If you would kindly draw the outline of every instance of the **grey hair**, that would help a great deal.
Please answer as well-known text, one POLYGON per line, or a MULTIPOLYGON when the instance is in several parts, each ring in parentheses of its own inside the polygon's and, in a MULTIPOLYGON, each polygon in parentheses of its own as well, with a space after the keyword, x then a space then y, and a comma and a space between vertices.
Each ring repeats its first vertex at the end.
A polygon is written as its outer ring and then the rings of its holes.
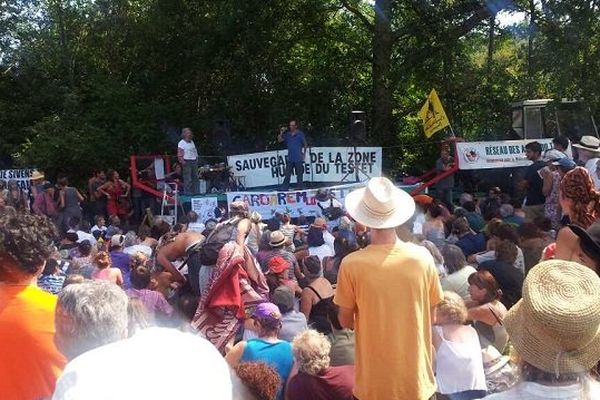
POLYGON ((467 262, 463 252, 458 246, 449 244, 447 244, 442 247, 441 252, 444 260, 444 264, 449 274, 451 274, 458 271, 467 265, 467 262))
POLYGON ((56 335, 55 340, 59 349, 68 359, 72 359, 85 352, 104 345, 121 340, 127 336, 128 328, 128 297, 122 289, 111 283, 104 281, 86 281, 78 284, 69 285, 62 290, 58 297, 56 316, 56 335))
POLYGON ((499 212, 502 218, 505 218, 510 216, 514 214, 514 208, 512 205, 508 204, 502 204, 499 209, 499 212))
POLYGON ((322 333, 309 329, 297 335, 293 341, 293 353, 300 370, 310 375, 318 375, 320 372, 329 367, 330 363, 330 354, 331 345, 329 341, 322 333))
POLYGON ((428 240, 422 240, 419 244, 427 249, 431 254, 436 264, 443 264, 444 260, 443 256, 437 246, 432 242, 428 240))
POLYGON ((136 244, 137 242, 137 234, 133 231, 129 230, 126 234, 123 241, 122 246, 123 248, 132 246, 136 244))

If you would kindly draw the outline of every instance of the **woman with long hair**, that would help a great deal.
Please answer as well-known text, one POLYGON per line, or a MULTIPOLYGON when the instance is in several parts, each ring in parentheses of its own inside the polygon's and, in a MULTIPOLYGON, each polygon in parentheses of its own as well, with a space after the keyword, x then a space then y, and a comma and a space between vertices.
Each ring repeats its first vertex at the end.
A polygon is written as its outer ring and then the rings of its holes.
MULTIPOLYGON (((585 168, 580 167, 576 167, 564 175, 560 185, 559 201, 564 215, 568 216, 571 224, 576 225, 585 230, 597 220, 600 218, 600 192, 596 189, 591 176, 585 168)), ((555 251, 554 258, 565 260, 572 260, 577 247, 578 237, 569 227, 565 227, 558 232, 555 251)))

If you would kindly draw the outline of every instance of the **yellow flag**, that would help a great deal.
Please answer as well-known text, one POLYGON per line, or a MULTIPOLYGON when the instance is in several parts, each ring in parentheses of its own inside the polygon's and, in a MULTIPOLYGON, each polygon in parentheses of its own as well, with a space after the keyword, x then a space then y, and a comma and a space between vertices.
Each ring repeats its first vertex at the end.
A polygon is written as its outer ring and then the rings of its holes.
POLYGON ((425 103, 418 114, 421 118, 423 122, 424 132, 427 138, 431 137, 434 133, 450 125, 448 119, 435 89, 432 90, 425 103))

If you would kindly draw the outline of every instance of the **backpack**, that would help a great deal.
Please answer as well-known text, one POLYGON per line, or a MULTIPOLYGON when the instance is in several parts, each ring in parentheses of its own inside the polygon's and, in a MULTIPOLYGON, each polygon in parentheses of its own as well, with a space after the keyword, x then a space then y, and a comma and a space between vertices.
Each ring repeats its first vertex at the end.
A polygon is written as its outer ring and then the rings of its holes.
POLYGON ((330 198, 330 203, 329 207, 325 208, 318 203, 319 204, 317 204, 322 211, 323 216, 328 220, 331 221, 336 220, 342 216, 344 215, 343 209, 339 207, 334 206, 333 203, 333 198, 330 198))
POLYGON ((224 245, 228 242, 235 240, 234 234, 235 234, 237 225, 239 221, 238 219, 234 220, 229 220, 217 225, 205 240, 198 251, 202 265, 215 265, 217 261, 219 252, 224 245))

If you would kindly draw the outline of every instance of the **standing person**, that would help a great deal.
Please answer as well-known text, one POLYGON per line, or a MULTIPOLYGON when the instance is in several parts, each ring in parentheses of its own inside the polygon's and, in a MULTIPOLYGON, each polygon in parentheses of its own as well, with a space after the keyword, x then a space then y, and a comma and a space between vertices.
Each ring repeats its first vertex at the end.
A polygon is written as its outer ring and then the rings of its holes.
POLYGON ((92 177, 88 180, 88 184, 87 191, 89 201, 88 206, 88 210, 89 216, 99 215, 106 216, 106 199, 98 190, 106 181, 106 174, 104 170, 95 170, 92 177))
POLYGON ((117 216, 121 219, 126 220, 128 215, 128 205, 126 200, 129 195, 130 185, 126 182, 120 179, 118 171, 113 170, 109 170, 107 174, 107 182, 98 188, 98 192, 104 195, 107 201, 106 208, 109 216, 117 216))
POLYGON ((55 382, 65 364, 65 359, 55 346, 54 340, 55 326, 54 317, 57 300, 55 296, 37 287, 36 282, 52 252, 52 239, 56 234, 54 226, 48 219, 28 214, 4 215, 0 220, 0 342, 2 346, 0 353, 0 398, 4 400, 16 400, 49 398, 54 390, 55 382))
POLYGON ((553 149, 557 150, 565 154, 566 155, 567 150, 569 146, 569 140, 567 137, 563 136, 555 136, 552 140, 553 145, 553 149))
POLYGON ((55 191, 55 187, 49 182, 45 182, 42 187, 43 191, 37 194, 33 203, 32 208, 33 213, 40 216, 45 216, 51 219, 55 220, 58 215, 58 208, 54 198, 55 191))
POLYGON ((544 155, 544 160, 547 164, 547 166, 539 170, 543 180, 543 184, 542 191, 545 198, 544 216, 551 221, 553 229, 558 230, 560 226, 561 212, 559 202, 559 192, 560 182, 564 174, 562 173, 560 168, 557 166, 560 159, 567 158, 565 154, 557 150, 548 150, 544 155))
POLYGON ((6 205, 13 207, 19 212, 24 212, 27 208, 27 198, 24 191, 19 187, 18 182, 14 180, 10 180, 8 183, 8 191, 6 197, 6 205))
POLYGON ((600 190, 600 179, 596 173, 596 165, 600 158, 600 139, 594 136, 583 136, 578 144, 573 144, 573 147, 577 149, 578 155, 579 165, 584 166, 588 171, 592 177, 596 188, 600 190))
POLYGON ((298 125, 296 120, 291 120, 289 123, 289 130, 282 129, 278 136, 278 141, 286 143, 288 154, 286 162, 286 168, 284 181, 281 189, 286 192, 289 188, 292 170, 296 173, 298 189, 303 189, 303 166, 307 144, 304 132, 298 129, 298 125))
MULTIPOLYGON (((452 174, 439 181, 435 184, 437 194, 437 198, 441 201, 452 211, 453 205, 452 191, 454 186, 454 175, 452 174)), ((436 162, 436 170, 438 174, 451 170, 453 167, 454 160, 450 155, 448 149, 442 149, 440 153, 440 158, 436 162)))
POLYGON ((443 295, 433 258, 427 249, 412 243, 399 241, 395 228, 410 219, 415 209, 414 200, 405 192, 397 188, 386 177, 371 178, 366 187, 351 192, 345 199, 346 209, 354 220, 371 229, 371 244, 363 249, 347 255, 341 264, 334 302, 340 307, 339 320, 342 327, 356 329, 356 382, 354 390, 355 397, 361 400, 428 399, 435 394, 436 388, 432 367, 432 341, 431 328, 434 317, 434 308, 442 300, 443 295), (388 312, 393 309, 393 318, 388 312))
POLYGON ((178 150, 177 154, 179 162, 182 167, 184 186, 184 193, 189 195, 197 193, 199 185, 198 170, 198 152, 193 139, 192 141, 193 135, 191 128, 183 128, 182 133, 182 138, 178 144, 178 150))
POLYGON ((59 195, 58 206, 60 211, 59 216, 59 228, 66 230, 68 229, 68 222, 73 217, 77 217, 81 222, 82 218, 82 210, 80 204, 84 199, 83 197, 76 188, 69 186, 68 177, 63 177, 58 179, 57 183, 57 187, 59 190, 59 195))
POLYGON ((528 220, 532 221, 537 217, 544 217, 544 208, 545 198, 543 192, 543 181, 540 175, 539 170, 546 166, 542 158, 542 148, 539 142, 535 141, 529 143, 525 146, 527 159, 533 162, 527 167, 525 175, 520 185, 522 189, 526 190, 526 196, 523 209, 528 220))

